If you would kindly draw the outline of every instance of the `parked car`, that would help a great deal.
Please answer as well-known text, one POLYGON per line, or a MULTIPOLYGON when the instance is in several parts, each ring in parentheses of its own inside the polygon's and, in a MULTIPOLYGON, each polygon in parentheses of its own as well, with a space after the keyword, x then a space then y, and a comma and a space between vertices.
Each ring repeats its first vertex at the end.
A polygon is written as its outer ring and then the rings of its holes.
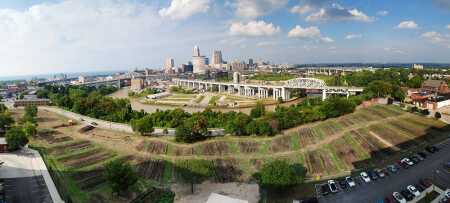
POLYGON ((341 179, 336 182, 338 182, 341 189, 344 190, 346 189, 348 185, 347 184, 347 183, 345 179, 341 179))
POLYGON ((349 187, 351 188, 356 186, 356 184, 352 177, 349 176, 345 178, 346 181, 349 187))
POLYGON ((399 203, 405 203, 407 202, 405 198, 399 193, 398 192, 394 192, 393 195, 392 195, 395 200, 399 203))
POLYGON ((384 200, 385 203, 399 203, 392 197, 394 196, 387 196, 389 197, 385 197, 384 200))
POLYGON ((329 187, 328 184, 322 184, 320 188, 321 189, 320 191, 322 196, 326 196, 327 195, 331 192, 329 187))
POLYGON ((405 169, 408 169, 409 167, 409 166, 406 162, 398 161, 398 165, 405 169))
POLYGON ((409 158, 414 164, 420 163, 418 162, 422 161, 416 156, 414 155, 409 158))
POLYGON ((418 161, 424 161, 425 159, 425 157, 421 156, 421 154, 420 156, 418 152, 415 156, 420 160, 418 161))
POLYGON ((410 192, 407 190, 403 190, 400 192, 403 197, 408 201, 409 201, 413 200, 415 196, 410 192))
POLYGON ((409 158, 403 158, 403 160, 402 158, 400 162, 405 164, 405 163, 409 166, 413 166, 414 165, 414 161, 413 163, 409 158))
POLYGON ((415 187, 421 194, 425 189, 424 187, 419 184, 416 184, 415 187))
POLYGON ((371 179, 375 181, 376 180, 378 179, 377 173, 374 171, 368 171, 368 174, 371 179))
POLYGON ((417 155, 422 158, 425 159, 427 158, 427 154, 425 152, 421 151, 422 152, 418 152, 417 155))
POLYGON ((435 153, 439 151, 439 150, 440 149, 435 146, 428 146, 424 149, 428 152, 431 153, 435 153))
POLYGON ((333 193, 337 193, 338 191, 336 183, 334 180, 328 180, 328 185, 330 189, 331 192, 333 193))
POLYGON ((421 192, 419 192, 415 186, 411 185, 409 185, 408 187, 407 185, 407 190, 416 197, 420 196, 421 192))
POLYGON ((378 177, 383 178, 387 177, 386 176, 386 173, 381 169, 375 169, 375 171, 378 177))
POLYGON ((367 183, 371 182, 371 180, 367 173, 365 172, 361 172, 360 175, 363 181, 367 183))
POLYGON ((388 165, 387 167, 388 171, 390 171, 392 173, 397 173, 398 171, 398 167, 394 165, 388 165))

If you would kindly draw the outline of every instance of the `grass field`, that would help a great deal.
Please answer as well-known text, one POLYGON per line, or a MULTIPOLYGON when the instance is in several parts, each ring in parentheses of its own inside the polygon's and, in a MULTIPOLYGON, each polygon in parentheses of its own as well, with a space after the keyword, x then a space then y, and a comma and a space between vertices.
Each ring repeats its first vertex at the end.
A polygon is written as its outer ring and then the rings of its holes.
MULTIPOLYGON (((292 163, 300 163, 307 167, 309 180, 313 180, 350 173, 351 171, 359 168, 372 167, 395 160, 401 155, 415 150, 419 147, 438 142, 447 138, 450 128, 444 123, 437 120, 406 112, 395 106, 372 106, 338 118, 296 127, 274 137, 242 137, 228 136, 216 138, 193 144, 183 144, 175 143, 171 137, 144 137, 96 129, 86 135, 76 134, 77 127, 57 129, 58 133, 54 134, 42 134, 31 142, 48 150, 48 159, 52 160, 58 169, 69 175, 69 179, 75 183, 74 193, 90 194, 107 190, 101 176, 101 166, 110 159, 124 159, 131 160, 142 177, 153 183, 164 184, 176 181, 176 164, 181 160, 201 159, 208 161, 215 171, 212 181, 226 182, 233 181, 247 181, 252 179, 254 173, 258 171, 265 162, 277 159, 283 159, 288 160, 292 163)), ((44 128, 64 119, 49 113, 40 112, 39 127, 44 128)), ((87 197, 79 195, 82 199, 87 197)))

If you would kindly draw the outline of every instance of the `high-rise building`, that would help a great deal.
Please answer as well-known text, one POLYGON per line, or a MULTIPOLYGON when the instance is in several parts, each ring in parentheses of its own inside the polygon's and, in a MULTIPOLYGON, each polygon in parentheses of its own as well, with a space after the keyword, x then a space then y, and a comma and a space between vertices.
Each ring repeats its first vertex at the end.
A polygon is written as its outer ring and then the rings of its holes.
POLYGON ((222 64, 223 60, 222 59, 222 52, 219 50, 217 50, 213 52, 213 63, 211 64, 215 65, 219 65, 222 64))
POLYGON ((249 58, 248 62, 248 66, 251 67, 254 65, 254 60, 251 58, 249 58))
POLYGON ((209 64, 208 58, 205 57, 200 55, 200 50, 198 46, 195 46, 194 49, 192 58, 193 72, 194 73, 200 74, 204 74, 208 68, 208 62, 209 64))
POLYGON ((174 59, 172 58, 167 58, 165 62, 164 72, 167 74, 169 74, 173 73, 173 69, 175 65, 174 63, 174 59))
POLYGON ((196 45, 193 50, 193 56, 195 57, 199 57, 200 55, 200 50, 198 46, 196 45))
POLYGON ((245 61, 234 60, 231 64, 231 70, 236 71, 240 71, 247 70, 248 68, 247 63, 246 65, 245 61))

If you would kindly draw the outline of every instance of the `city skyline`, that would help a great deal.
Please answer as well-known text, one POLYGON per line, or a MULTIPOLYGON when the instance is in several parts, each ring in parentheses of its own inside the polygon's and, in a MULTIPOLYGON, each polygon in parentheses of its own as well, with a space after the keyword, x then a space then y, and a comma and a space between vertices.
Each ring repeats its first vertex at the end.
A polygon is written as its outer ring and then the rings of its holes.
POLYGON ((143 0, 81 0, 77 1, 63 0, 28 0, 26 1, 1 1, 0 6, 0 42, 4 45, 0 49, 0 75, 5 76, 36 74, 44 74, 54 72, 102 71, 130 69, 137 67, 163 68, 165 60, 168 56, 176 60, 175 66, 190 61, 192 57, 192 47, 197 44, 212 62, 214 50, 220 50, 224 61, 255 59, 262 59, 276 63, 286 63, 297 64, 306 63, 381 62, 425 62, 450 63, 450 19, 450 3, 444 0, 422 1, 398 1, 394 4, 386 0, 376 2, 343 0, 339 1, 323 0, 318 1, 304 0, 232 0, 228 1, 198 0, 147 1, 143 0))

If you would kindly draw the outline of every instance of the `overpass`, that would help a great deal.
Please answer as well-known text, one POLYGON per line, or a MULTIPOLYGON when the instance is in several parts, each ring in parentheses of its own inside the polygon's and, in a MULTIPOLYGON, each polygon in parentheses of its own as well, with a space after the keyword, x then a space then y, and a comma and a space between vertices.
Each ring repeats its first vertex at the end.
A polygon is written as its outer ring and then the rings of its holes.
POLYGON ((241 96, 254 97, 262 99, 271 97, 275 100, 280 98, 284 101, 291 99, 291 90, 296 89, 307 89, 322 90, 322 99, 325 100, 327 95, 334 94, 346 95, 347 97, 363 91, 365 89, 358 87, 339 87, 327 86, 323 80, 312 78, 296 78, 287 81, 282 85, 268 85, 254 84, 236 83, 220 82, 196 80, 178 79, 174 79, 172 80, 176 85, 189 88, 207 91, 228 92, 229 94, 233 94, 237 93, 241 96))

